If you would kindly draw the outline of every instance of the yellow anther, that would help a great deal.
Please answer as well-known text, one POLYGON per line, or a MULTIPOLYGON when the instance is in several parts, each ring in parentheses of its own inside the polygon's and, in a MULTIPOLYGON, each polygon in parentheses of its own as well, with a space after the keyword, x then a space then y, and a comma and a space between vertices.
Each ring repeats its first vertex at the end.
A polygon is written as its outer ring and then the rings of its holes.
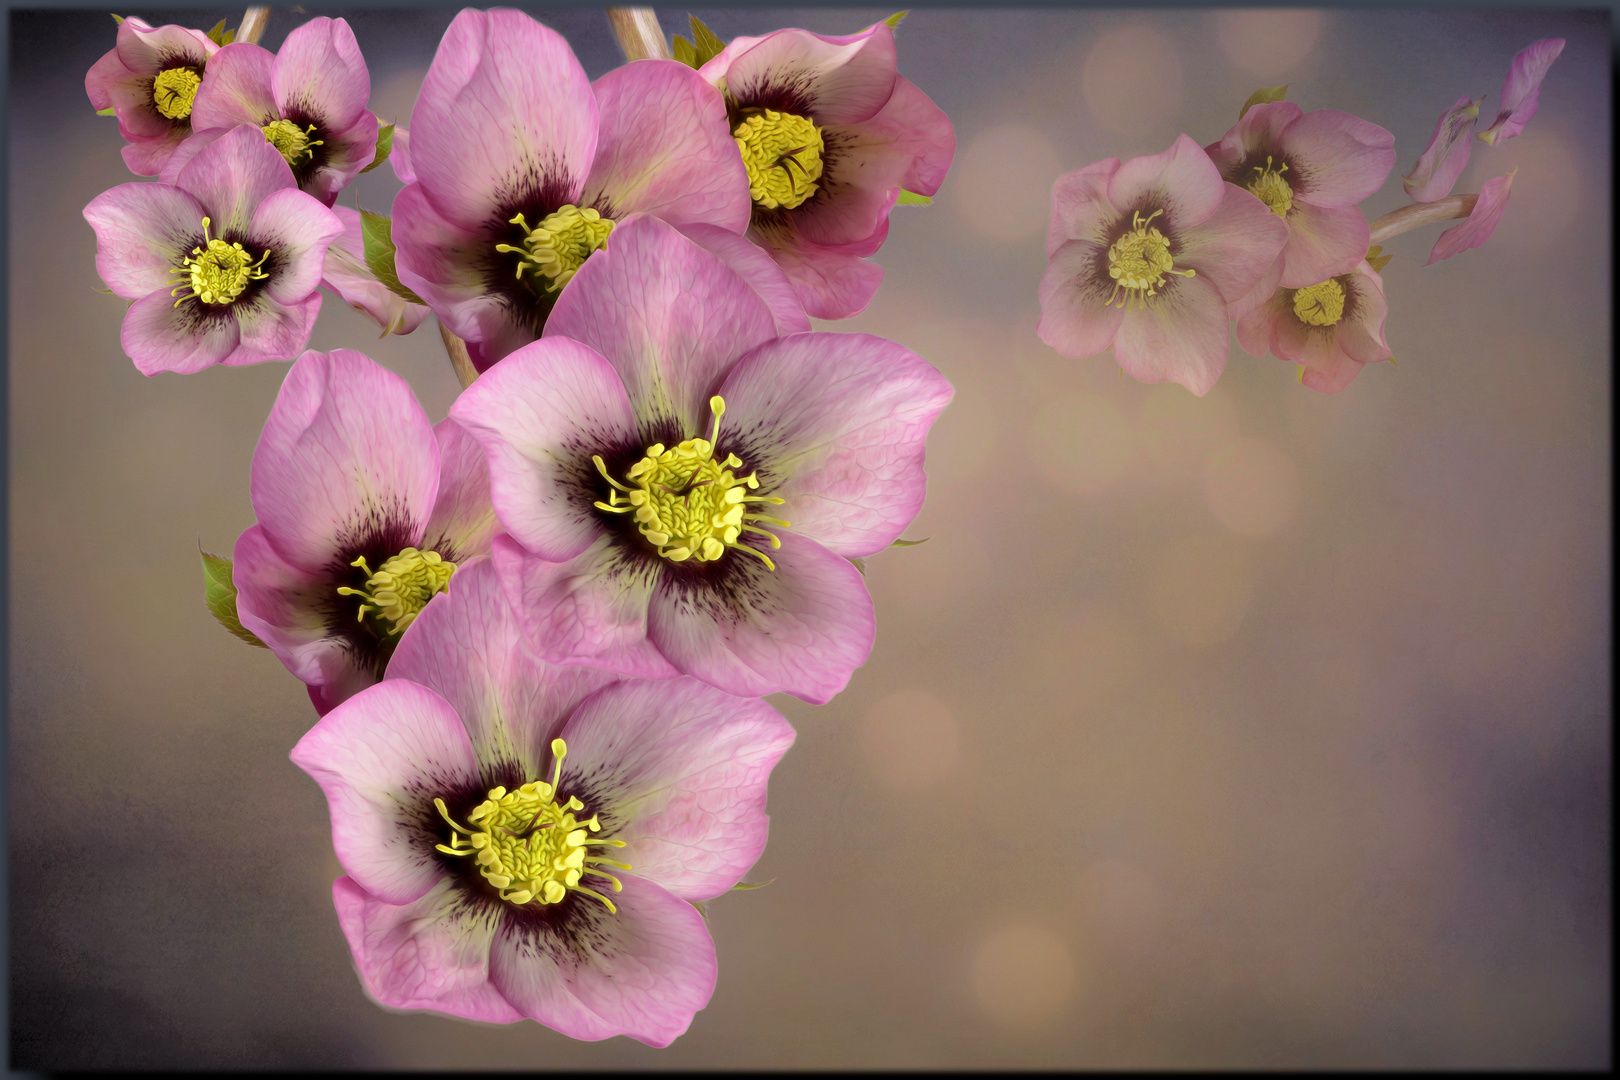
POLYGON ((290 165, 296 166, 303 157, 314 158, 314 147, 324 145, 324 140, 313 140, 309 137, 316 131, 316 125, 312 124, 302 130, 294 123, 285 119, 279 119, 266 125, 261 129, 267 142, 271 143, 290 165))
POLYGON ((555 292, 564 287, 591 254, 604 246, 615 222, 601 216, 597 210, 568 205, 562 207, 531 229, 521 212, 508 222, 519 226, 526 232, 522 247, 505 244, 495 245, 498 252, 519 255, 516 276, 521 279, 526 268, 547 279, 546 292, 555 292))
POLYGON ((370 611, 388 622, 387 632, 392 636, 402 633, 436 593, 445 591, 457 565, 445 560, 436 552, 407 547, 383 563, 377 571, 372 572, 363 555, 350 563, 369 574, 364 590, 341 586, 336 590, 340 596, 360 596, 365 602, 360 605, 357 619, 363 620, 370 611))
POLYGON ((1345 291, 1338 281, 1329 279, 1317 284, 1297 290, 1294 294, 1292 304, 1294 313, 1301 321, 1311 325, 1325 327, 1335 325, 1342 317, 1345 301, 1345 291))
POLYGON ((269 253, 267 249, 256 262, 240 242, 228 243, 210 235, 211 219, 203 217, 204 244, 193 248, 188 259, 170 271, 170 275, 180 275, 169 295, 178 297, 174 306, 193 298, 207 304, 230 304, 238 298, 251 280, 265 280, 269 275, 261 269, 269 253))
POLYGON ((1260 174, 1247 185, 1248 190, 1261 200, 1274 215, 1286 216, 1291 208, 1293 200, 1291 185, 1281 174, 1289 169, 1286 163, 1273 166, 1273 158, 1268 156, 1266 166, 1254 166, 1253 170, 1260 174))
POLYGON ((189 119, 197 91, 202 81, 200 75, 189 67, 178 67, 164 70, 155 77, 153 84, 153 103, 162 115, 173 120, 189 119))
POLYGON ((807 118, 766 109, 747 117, 733 132, 746 169, 753 201, 765 209, 796 208, 814 195, 823 172, 824 143, 820 129, 807 118))
POLYGON ((1107 303, 1111 306, 1118 299, 1122 308, 1129 309, 1133 300, 1145 308, 1148 299, 1157 295, 1166 274, 1189 277, 1195 276, 1195 270, 1175 270, 1168 239, 1150 223, 1162 213, 1162 208, 1143 218, 1139 211, 1133 213, 1132 228, 1111 245, 1107 252, 1109 276, 1115 281, 1115 288, 1107 303))

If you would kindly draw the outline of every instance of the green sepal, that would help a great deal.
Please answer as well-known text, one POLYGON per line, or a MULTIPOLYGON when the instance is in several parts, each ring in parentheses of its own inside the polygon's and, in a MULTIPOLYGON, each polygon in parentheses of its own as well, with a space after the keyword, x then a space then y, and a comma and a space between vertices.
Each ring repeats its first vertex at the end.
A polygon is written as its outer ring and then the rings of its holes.
POLYGON ((1370 248, 1365 259, 1375 272, 1381 273, 1394 256, 1393 253, 1386 255, 1381 255, 1381 245, 1370 248))
POLYGON ((377 168, 385 162, 390 157, 395 125, 391 123, 379 126, 374 159, 371 163, 361 170, 362 174, 377 168))
POLYGON ((916 546, 927 542, 931 537, 918 540, 897 539, 889 546, 896 547, 905 547, 916 546))
POLYGON ((115 20, 115 23, 120 25, 126 20, 122 17, 114 13, 110 13, 112 18, 115 20))
POLYGON ((774 882, 774 878, 759 882, 740 882, 733 886, 731 891, 740 891, 757 889, 762 888, 774 882))
POLYGON ((909 12, 906 9, 893 14, 881 21, 892 29, 897 29, 901 22, 909 12))
POLYGON ((1254 92, 1245 103, 1240 113, 1239 120, 1255 105, 1280 101, 1284 100, 1289 84, 1284 84, 1280 86, 1262 88, 1254 92))
POLYGON ((395 247, 391 239, 391 220, 385 216, 361 210, 364 253, 367 266, 375 277, 393 293, 410 302, 426 306, 424 302, 400 282, 395 267, 395 247))
POLYGON ((672 42, 672 51, 673 59, 694 69, 699 67, 696 57, 696 51, 692 43, 682 36, 675 35, 672 42))
POLYGON ((866 571, 866 565, 863 558, 856 557, 848 559, 861 575, 865 577, 866 571))
POLYGON ((114 116, 116 111, 115 107, 110 106, 110 107, 101 110, 97 110, 96 115, 101 116, 114 116))
POLYGON ((918 194, 905 189, 901 189, 896 205, 929 205, 934 201, 931 197, 918 194))
POLYGON ((266 644, 245 628, 239 620, 236 603, 237 591, 234 585, 232 561, 201 550, 199 546, 203 568, 205 588, 205 599, 208 609, 225 629, 235 636, 248 643, 262 648, 269 648, 266 644))
POLYGON ((724 42, 697 17, 688 16, 693 34, 695 68, 699 68, 720 53, 725 47, 724 42))

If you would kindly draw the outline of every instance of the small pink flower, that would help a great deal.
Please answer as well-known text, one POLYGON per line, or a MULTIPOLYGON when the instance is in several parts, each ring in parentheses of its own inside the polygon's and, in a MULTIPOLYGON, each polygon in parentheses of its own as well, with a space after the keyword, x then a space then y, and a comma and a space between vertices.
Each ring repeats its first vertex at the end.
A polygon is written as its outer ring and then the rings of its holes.
POLYGON ((195 134, 162 172, 166 182, 201 147, 241 124, 257 126, 292 168, 300 188, 331 207, 340 191, 375 159, 378 119, 366 107, 370 91, 369 72, 347 21, 320 16, 292 30, 276 55, 249 42, 226 44, 213 59, 207 78, 197 94, 192 117, 195 134))
POLYGON ((1214 386, 1229 353, 1228 304, 1250 291, 1277 257, 1288 234, 1286 226, 1258 198, 1222 180, 1209 156, 1184 134, 1166 152, 1125 162, 1110 158, 1058 178, 1047 245, 1050 262, 1040 287, 1042 314, 1037 333, 1064 357, 1084 358, 1112 348, 1121 367, 1141 382, 1176 381, 1200 396, 1214 386))
POLYGON ((342 222, 319 202, 297 189, 287 164, 254 128, 243 126, 211 143, 180 171, 175 183, 129 183, 101 194, 83 212, 98 235, 97 270, 113 293, 134 301, 122 325, 122 345, 139 370, 148 375, 163 371, 191 373, 218 363, 237 365, 292 358, 305 346, 322 301, 318 292, 326 249, 343 230, 342 222))
POLYGON ((1518 170, 1514 169, 1510 174, 1487 181, 1482 187, 1477 200, 1468 217, 1461 223, 1443 232, 1437 240, 1425 265, 1429 265, 1482 245, 1490 239, 1498 225, 1507 205, 1514 176, 1518 170))
POLYGON ((323 713, 381 678, 402 635, 432 596, 445 588, 464 564, 487 553, 495 524, 483 454, 477 443, 450 420, 432 426, 404 380, 359 353, 338 349, 330 354, 308 351, 292 366, 272 408, 253 459, 250 493, 258 524, 243 532, 236 545, 234 574, 241 623, 262 640, 307 687, 313 704, 323 713))
POLYGON ((733 698, 690 678, 664 682, 620 681, 596 668, 548 666, 528 653, 487 562, 460 572, 447 596, 434 598, 396 653, 387 678, 329 713, 294 748, 291 759, 319 783, 329 802, 334 850, 346 873, 332 887, 339 920, 366 992, 385 1007, 430 1010, 492 1024, 531 1018, 577 1040, 598 1040, 620 1034, 663 1047, 685 1032, 712 995, 718 971, 714 946, 696 903, 727 893, 764 851, 767 836, 766 793, 770 773, 795 737, 787 722, 764 701, 733 698))
POLYGON ((1256 356, 1264 356, 1268 347, 1274 356, 1303 366, 1301 380, 1307 387, 1324 392, 1336 392, 1345 388, 1366 364, 1389 360, 1392 354, 1384 339, 1384 325, 1388 310, 1381 278, 1365 260, 1352 271, 1300 289, 1279 289, 1264 303, 1246 313, 1237 323, 1238 340, 1244 349, 1256 356))
POLYGON ((1439 116, 1429 143, 1409 174, 1403 177, 1403 186, 1409 197, 1418 202, 1430 202, 1448 196, 1468 162, 1471 150, 1470 136, 1483 96, 1476 101, 1464 96, 1439 116))
POLYGON ((810 316, 832 320, 856 315, 868 305, 882 278, 882 268, 866 261, 886 240, 890 213, 902 189, 932 197, 946 174, 955 150, 954 130, 946 115, 910 81, 898 75, 893 29, 882 22, 859 34, 832 38, 793 28, 758 37, 738 37, 703 67, 700 74, 726 93, 727 123, 746 164, 753 207, 749 235, 781 263, 810 316))
POLYGON ((865 334, 795 333, 783 337, 766 301, 722 260, 653 217, 627 219, 559 300, 543 337, 480 377, 453 405, 450 414, 482 443, 490 459, 493 503, 508 535, 497 538, 492 558, 533 647, 549 661, 588 664, 651 679, 691 674, 735 695, 755 696, 783 690, 820 704, 839 692, 870 651, 875 631, 871 600, 850 559, 883 550, 921 508, 924 495, 923 450, 928 427, 951 398, 951 388, 933 367, 900 346, 865 334))
POLYGON ((333 290, 349 305, 374 320, 386 334, 409 334, 420 325, 430 311, 426 306, 409 302, 378 279, 366 262, 361 216, 359 211, 336 205, 332 210, 344 223, 344 232, 328 248, 323 271, 322 285, 333 290))
POLYGON ((1476 136, 1481 141, 1491 144, 1517 136, 1537 112, 1541 83, 1552 65, 1559 57, 1566 43, 1564 38, 1539 40, 1515 55, 1501 93, 1499 114, 1490 127, 1476 136))
POLYGON ((94 64, 86 76, 86 92, 96 110, 114 108, 121 134, 129 144, 121 151, 128 167, 137 175, 156 176, 177 147, 192 133, 192 109, 210 60, 220 48, 201 31, 173 25, 153 27, 137 17, 128 17, 118 26, 116 47, 94 64))

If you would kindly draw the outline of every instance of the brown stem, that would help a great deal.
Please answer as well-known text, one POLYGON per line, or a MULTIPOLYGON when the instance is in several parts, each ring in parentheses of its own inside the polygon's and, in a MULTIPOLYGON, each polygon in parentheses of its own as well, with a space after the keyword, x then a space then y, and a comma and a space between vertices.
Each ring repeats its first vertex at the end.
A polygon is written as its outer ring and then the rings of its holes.
POLYGON ((270 12, 270 7, 248 7, 242 21, 233 38, 235 42, 258 43, 266 27, 270 12))
POLYGON ((1430 202, 1411 204, 1375 219, 1370 225, 1370 243, 1377 244, 1409 230, 1441 221, 1466 217, 1472 212, 1479 196, 1471 193, 1451 196, 1430 202))
POLYGON ((472 384, 479 374, 472 362, 465 342, 449 330, 441 321, 439 325, 440 334, 458 380, 464 389, 472 384))
POLYGON ((609 7, 607 11, 609 22, 624 54, 629 61, 645 59, 671 59, 670 49, 653 9, 644 7, 609 7))

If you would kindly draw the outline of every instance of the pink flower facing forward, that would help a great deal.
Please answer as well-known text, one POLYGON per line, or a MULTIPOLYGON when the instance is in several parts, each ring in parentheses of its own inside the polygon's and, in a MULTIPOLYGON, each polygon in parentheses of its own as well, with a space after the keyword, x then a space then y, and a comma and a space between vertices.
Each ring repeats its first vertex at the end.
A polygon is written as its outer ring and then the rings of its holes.
POLYGON ((1208 155, 1184 134, 1165 153, 1121 163, 1114 157, 1065 175, 1056 182, 1047 246, 1050 262, 1040 287, 1042 314, 1037 330, 1041 338, 1064 356, 1081 359, 1112 348, 1122 369, 1143 382, 1175 381, 1200 396, 1214 386, 1228 355, 1228 303, 1248 293, 1276 258, 1287 236, 1287 228, 1258 198, 1222 179, 1208 155))
POLYGON ((477 444, 450 420, 432 427, 404 380, 355 351, 336 350, 330 354, 308 351, 292 366, 273 407, 253 459, 250 492, 258 524, 245 531, 236 543, 234 572, 240 619, 308 686, 311 699, 322 713, 381 678, 402 635, 432 596, 447 587, 461 566, 487 552, 495 524, 483 454, 477 444))
POLYGON ((462 570, 448 595, 434 598, 400 646, 386 679, 331 712, 303 737, 290 756, 320 784, 329 801, 336 854, 347 874, 332 886, 338 916, 366 991, 383 1006, 429 1010, 496 1024, 531 1018, 574 1038, 596 1040, 622 1034, 662 1047, 681 1035, 712 995, 717 973, 714 947, 696 903, 729 891, 762 853, 767 839, 766 791, 769 773, 794 740, 791 727, 765 702, 730 697, 695 680, 621 681, 596 668, 547 666, 526 651, 487 561, 462 570))
POLYGON ((130 144, 121 151, 128 167, 138 175, 155 176, 192 130, 192 108, 210 61, 220 48, 201 31, 170 24, 154 28, 137 17, 128 17, 118 26, 116 47, 103 56, 88 72, 85 85, 90 101, 97 110, 114 109, 122 136, 130 144))
POLYGON ((331 207, 340 191, 375 159, 378 119, 366 107, 370 91, 369 72, 347 21, 319 16, 291 31, 276 55, 253 43, 226 44, 212 60, 208 78, 197 93, 191 121, 196 133, 163 171, 164 179, 208 143, 241 124, 256 126, 292 168, 300 188, 331 207))
POLYGON ((98 235, 97 271, 115 295, 134 301, 124 320, 121 337, 125 351, 145 375, 166 371, 192 373, 217 363, 235 365, 289 359, 304 348, 320 308, 319 286, 326 249, 343 230, 342 222, 316 200, 298 190, 287 164, 255 129, 243 126, 212 143, 181 169, 174 185, 147 182, 121 185, 95 198, 83 212, 98 235))
POLYGON ((1566 43, 1564 38, 1538 40, 1515 56, 1501 93, 1499 114, 1490 127, 1476 136, 1481 141, 1493 145, 1499 141, 1518 136, 1538 110, 1540 86, 1553 63, 1558 59, 1566 43))
POLYGON ((867 307, 882 280, 882 268, 866 261, 886 240, 890 213, 902 189, 931 197, 944 179, 955 150, 955 133, 946 115, 911 82, 898 75, 893 29, 882 22, 855 36, 827 37, 796 29, 736 39, 700 69, 702 76, 726 92, 727 123, 745 164, 753 207, 749 235, 782 265, 810 316, 829 319, 851 317, 867 307))
POLYGON ((803 333, 780 337, 765 302, 725 263, 656 219, 640 216, 622 223, 608 248, 588 262, 558 302, 545 336, 478 379, 453 405, 450 414, 481 442, 489 455, 493 500, 507 535, 496 538, 492 558, 533 647, 549 661, 589 664, 651 679, 691 674, 731 693, 752 696, 785 690, 818 704, 838 693, 869 652, 875 632, 871 600, 850 559, 888 547, 920 509, 924 495, 923 451, 927 430, 952 395, 949 385, 929 364, 897 345, 868 335, 803 333))
POLYGON ((671 60, 626 64, 591 85, 563 37, 518 11, 467 9, 456 16, 440 45, 416 103, 409 138, 409 171, 416 179, 395 199, 393 233, 399 278, 464 339, 480 371, 539 336, 557 297, 588 257, 606 243, 617 222, 632 212, 648 212, 678 225, 711 225, 741 235, 748 220, 747 179, 724 123, 725 109, 718 93, 689 68, 671 60))
POLYGON ((348 207, 337 206, 332 208, 344 224, 344 233, 335 240, 327 251, 321 284, 335 292, 347 303, 376 322, 383 330, 384 338, 390 333, 409 334, 417 328, 430 311, 427 307, 406 300, 378 279, 366 262, 361 213, 348 207))
POLYGON ((1327 393, 1344 389, 1366 364, 1389 360, 1392 355, 1384 339, 1384 325, 1388 310, 1381 277, 1364 259, 1355 270, 1300 289, 1279 289, 1264 303, 1248 312, 1237 323, 1238 340, 1245 350, 1262 357, 1268 349, 1279 358, 1302 365, 1301 380, 1307 387, 1327 393))

